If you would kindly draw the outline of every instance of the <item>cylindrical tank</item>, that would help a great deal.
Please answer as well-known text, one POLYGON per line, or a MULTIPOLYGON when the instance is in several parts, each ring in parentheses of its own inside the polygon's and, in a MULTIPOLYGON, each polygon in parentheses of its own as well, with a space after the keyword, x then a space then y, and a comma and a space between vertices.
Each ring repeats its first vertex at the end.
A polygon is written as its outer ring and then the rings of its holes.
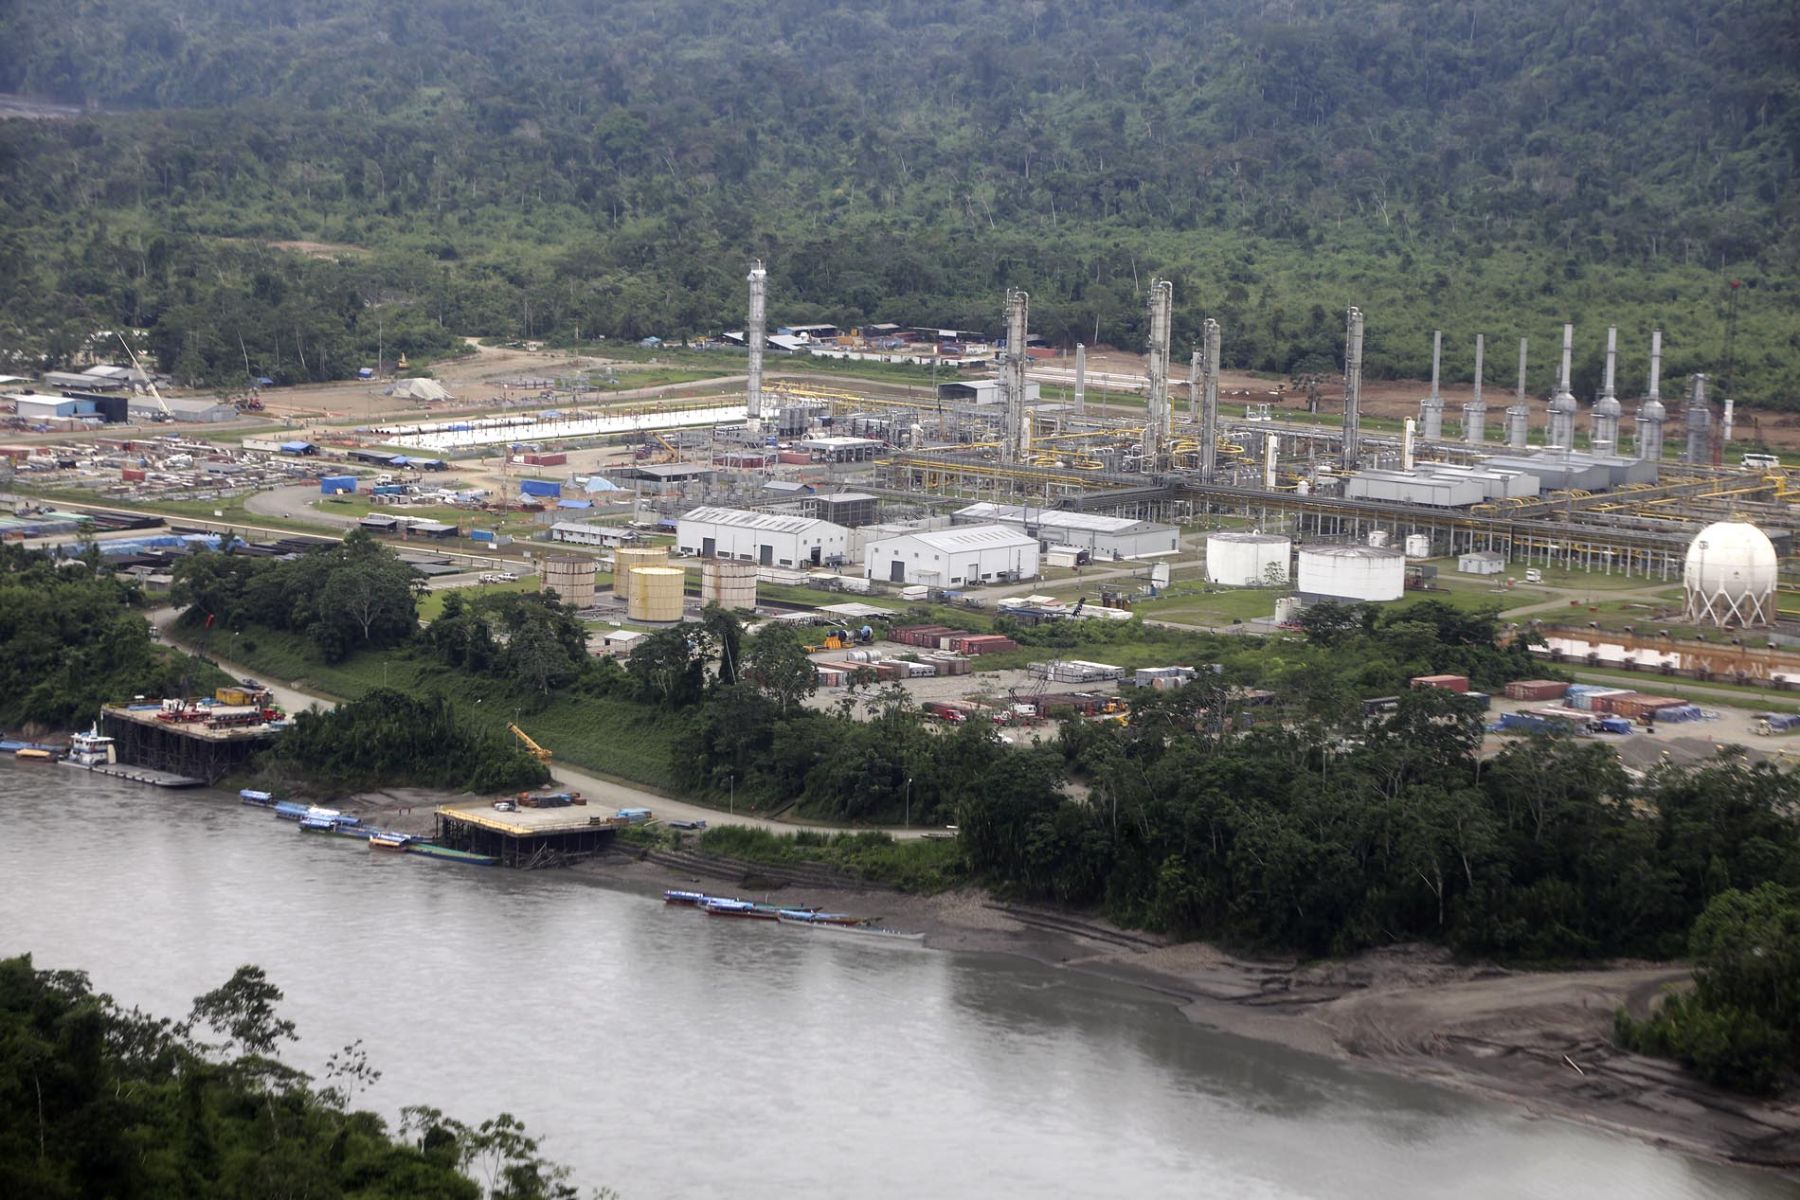
POLYGON ((1404 541, 1404 553, 1407 558, 1426 559, 1431 557, 1431 540, 1429 534, 1415 533, 1407 534, 1404 541))
POLYGON ((1229 531, 1207 534, 1205 550, 1205 576, 1208 582, 1230 586, 1252 586, 1287 583, 1290 577, 1291 542, 1284 536, 1249 532, 1229 531))
POLYGON ((632 570, 638 567, 666 565, 668 560, 668 547, 621 547, 615 552, 614 591, 617 596, 629 603, 631 594, 632 570))
POLYGON ((1275 599, 1274 620, 1277 625, 1291 625, 1295 623, 1304 608, 1298 596, 1284 596, 1275 599))
POLYGON ((680 622, 683 616, 683 592, 686 574, 682 568, 667 566, 641 566, 632 568, 627 615, 632 620, 659 622, 680 622))
POLYGON ((1389 532, 1384 529, 1371 529, 1367 535, 1367 546, 1378 548, 1387 547, 1389 540, 1389 532))
POLYGON ((596 562, 591 558, 570 555, 551 557, 540 560, 539 569, 543 590, 554 593, 561 602, 579 609, 594 607, 596 587, 595 575, 596 562))
POLYGON ((756 606, 757 578, 757 566, 751 562, 720 559, 707 559, 702 562, 701 575, 701 598, 703 603, 715 603, 726 610, 751 610, 756 606))
POLYGON ((1339 600, 1366 601, 1398 600, 1404 594, 1405 560, 1403 553, 1389 548, 1352 545, 1317 545, 1299 547, 1297 589, 1304 594, 1339 600))

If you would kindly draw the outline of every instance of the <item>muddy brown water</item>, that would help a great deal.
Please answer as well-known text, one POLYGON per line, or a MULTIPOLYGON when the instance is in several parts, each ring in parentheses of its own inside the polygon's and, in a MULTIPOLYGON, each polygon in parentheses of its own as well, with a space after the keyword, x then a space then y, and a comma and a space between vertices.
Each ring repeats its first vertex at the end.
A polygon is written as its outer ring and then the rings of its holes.
POLYGON ((1124 1197, 1369 1198, 1741 1200, 1800 1196, 1800 1186, 1771 1175, 1701 1163, 1663 1149, 1193 1026, 1149 993, 1002 957, 911 951, 758 922, 723 921, 557 873, 519 874, 374 853, 347 839, 304 835, 221 792, 171 793, 62 768, 0 762, 0 954, 31 952, 41 967, 81 968, 124 1001, 172 1016, 243 963, 259 963, 288 994, 284 1009, 302 1034, 288 1061, 317 1073, 333 1050, 360 1037, 383 1079, 359 1101, 393 1118, 403 1104, 428 1103, 471 1121, 509 1110, 587 1185, 611 1185, 628 1199, 785 1197, 1124 1197))

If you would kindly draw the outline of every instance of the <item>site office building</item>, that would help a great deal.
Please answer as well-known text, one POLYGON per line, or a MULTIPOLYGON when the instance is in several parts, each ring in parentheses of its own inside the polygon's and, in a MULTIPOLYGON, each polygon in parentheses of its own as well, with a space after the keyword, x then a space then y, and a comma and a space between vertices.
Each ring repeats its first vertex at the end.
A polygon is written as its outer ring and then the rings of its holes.
POLYGON ((677 547, 684 554, 751 561, 762 567, 800 568, 841 564, 849 559, 849 529, 822 519, 786 514, 703 506, 691 510, 677 520, 677 547))
POLYGON ((864 548, 867 578, 891 583, 959 587, 998 580, 1031 579, 1039 575, 1039 541, 1024 533, 998 524, 906 533, 871 541, 864 548))

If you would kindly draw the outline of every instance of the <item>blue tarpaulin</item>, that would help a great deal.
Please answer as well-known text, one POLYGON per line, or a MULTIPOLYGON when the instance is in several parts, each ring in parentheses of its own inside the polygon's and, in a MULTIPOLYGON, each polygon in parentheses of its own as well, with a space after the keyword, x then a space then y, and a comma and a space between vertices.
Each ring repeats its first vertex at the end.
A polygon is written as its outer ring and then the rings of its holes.
POLYGON ((561 497, 561 484, 554 482, 528 479, 521 481, 521 491, 524 495, 542 497, 561 497))
POLYGON ((291 454, 308 454, 316 452, 316 447, 306 441, 289 441, 281 444, 281 452, 291 454))
POLYGON ((591 476, 583 483, 584 491, 589 494, 622 491, 620 487, 609 480, 599 476, 591 476))
POLYGON ((557 506, 561 509, 592 509, 592 502, 584 499, 560 499, 557 506))

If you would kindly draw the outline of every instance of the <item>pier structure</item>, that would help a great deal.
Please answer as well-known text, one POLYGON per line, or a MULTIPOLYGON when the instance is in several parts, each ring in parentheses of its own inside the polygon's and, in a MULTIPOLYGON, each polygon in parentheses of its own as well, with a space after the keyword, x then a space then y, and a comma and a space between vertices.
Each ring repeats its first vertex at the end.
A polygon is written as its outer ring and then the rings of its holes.
POLYGON ((222 727, 211 726, 205 717, 177 721, 164 719, 160 705, 124 706, 104 705, 100 718, 101 733, 113 739, 119 764, 188 777, 210 784, 246 767, 255 754, 271 745, 285 726, 263 722, 222 727))
POLYGON ((464 807, 451 805, 436 809, 434 841, 440 845, 497 859, 501 866, 529 869, 565 865, 609 848, 621 823, 607 812, 580 805, 552 808, 523 808, 513 812, 500 812, 488 807, 464 807))

